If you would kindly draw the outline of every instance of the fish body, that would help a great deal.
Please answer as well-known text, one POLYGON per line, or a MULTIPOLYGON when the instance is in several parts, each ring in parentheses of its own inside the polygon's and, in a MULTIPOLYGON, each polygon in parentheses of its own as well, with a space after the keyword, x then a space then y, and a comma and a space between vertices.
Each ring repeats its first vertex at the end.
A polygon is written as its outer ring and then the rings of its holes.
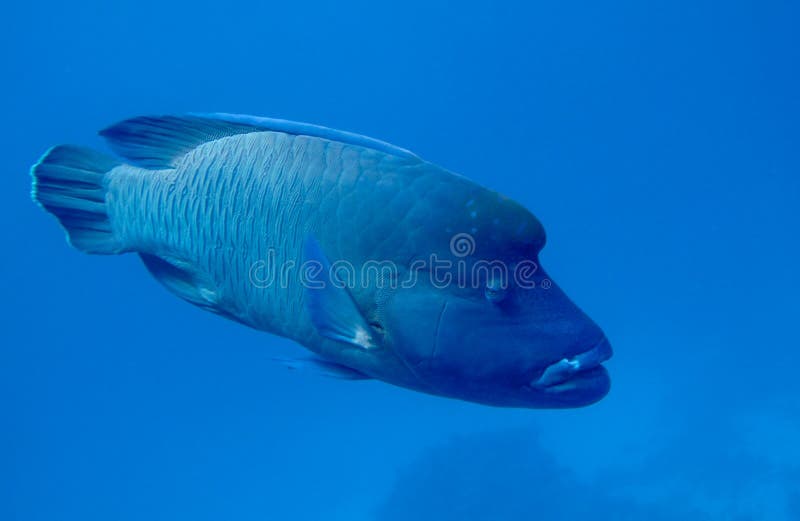
POLYGON ((93 254, 139 253, 149 271, 172 292, 194 304, 257 329, 293 339, 316 354, 310 362, 329 374, 346 378, 375 378, 416 390, 494 405, 528 407, 570 407, 594 402, 608 392, 608 376, 599 364, 611 355, 603 333, 554 286, 538 266, 537 254, 544 244, 544 229, 532 214, 514 201, 428 162, 406 150, 362 136, 306 124, 246 116, 219 114, 133 118, 100 132, 122 160, 81 147, 55 146, 32 168, 34 199, 61 221, 73 246, 93 254), (507 274, 525 264, 532 271, 524 285, 507 274))

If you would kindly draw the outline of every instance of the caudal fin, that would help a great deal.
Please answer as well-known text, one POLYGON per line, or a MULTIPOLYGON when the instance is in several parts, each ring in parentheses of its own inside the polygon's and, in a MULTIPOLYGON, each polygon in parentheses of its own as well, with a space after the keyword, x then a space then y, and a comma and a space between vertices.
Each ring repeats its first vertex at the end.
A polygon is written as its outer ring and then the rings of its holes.
POLYGON ((67 145, 60 145, 49 149, 31 169, 32 181, 32 198, 51 214, 55 215, 67 233, 68 241, 76 248, 87 253, 110 254, 122 252, 122 246, 115 237, 108 217, 106 195, 107 186, 106 174, 121 163, 109 156, 86 148, 67 145))

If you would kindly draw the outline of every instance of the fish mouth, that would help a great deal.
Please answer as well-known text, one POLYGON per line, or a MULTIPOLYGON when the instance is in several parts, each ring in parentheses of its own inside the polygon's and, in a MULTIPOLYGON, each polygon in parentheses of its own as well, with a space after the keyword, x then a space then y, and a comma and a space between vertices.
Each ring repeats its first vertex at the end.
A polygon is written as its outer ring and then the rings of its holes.
POLYGON ((613 351, 607 339, 604 337, 590 349, 570 357, 564 358, 547 366, 536 374, 529 384, 534 389, 552 393, 556 393, 606 387, 607 392, 609 381, 608 373, 601 364, 611 358, 613 351))

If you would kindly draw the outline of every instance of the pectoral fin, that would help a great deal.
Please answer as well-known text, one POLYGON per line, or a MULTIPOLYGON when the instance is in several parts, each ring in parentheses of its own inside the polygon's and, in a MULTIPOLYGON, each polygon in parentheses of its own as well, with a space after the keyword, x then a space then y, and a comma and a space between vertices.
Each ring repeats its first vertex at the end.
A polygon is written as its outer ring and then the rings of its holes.
POLYGON ((306 297, 306 303, 312 322, 320 334, 328 338, 362 348, 369 349, 377 347, 370 328, 346 287, 337 280, 332 272, 330 263, 318 243, 312 236, 306 240, 304 255, 305 259, 306 277, 304 281, 306 297))

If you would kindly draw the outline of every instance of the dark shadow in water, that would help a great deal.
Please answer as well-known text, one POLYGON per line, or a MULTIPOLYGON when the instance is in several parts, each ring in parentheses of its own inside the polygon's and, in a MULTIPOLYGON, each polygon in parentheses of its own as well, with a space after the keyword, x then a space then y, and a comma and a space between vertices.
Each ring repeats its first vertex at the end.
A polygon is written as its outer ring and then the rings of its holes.
POLYGON ((723 432, 699 437, 687 436, 658 451, 643 465, 635 469, 607 469, 590 482, 581 479, 560 464, 537 440, 536 433, 520 431, 463 436, 428 450, 415 462, 399 474, 394 488, 377 513, 376 519, 383 521, 425 520, 448 521, 498 521, 523 519, 541 521, 600 521, 619 520, 688 521, 723 520, 727 521, 800 520, 800 475, 796 466, 771 464, 749 451, 744 443, 723 432))

